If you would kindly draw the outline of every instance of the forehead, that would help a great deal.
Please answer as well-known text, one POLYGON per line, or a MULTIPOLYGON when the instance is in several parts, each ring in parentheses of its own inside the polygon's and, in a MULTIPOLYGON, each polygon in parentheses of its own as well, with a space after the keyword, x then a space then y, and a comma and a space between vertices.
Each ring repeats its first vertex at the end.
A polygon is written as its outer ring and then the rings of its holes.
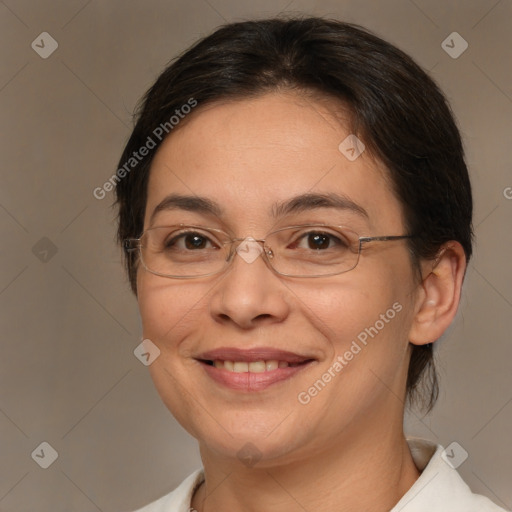
POLYGON ((226 210, 243 220, 249 217, 261 219, 272 210, 271 204, 284 201, 292 196, 310 192, 343 194, 369 212, 370 224, 401 224, 401 208, 390 188, 388 172, 365 152, 355 159, 346 158, 352 154, 340 150, 340 144, 352 135, 349 130, 348 115, 340 104, 327 100, 315 100, 292 93, 272 93, 253 98, 215 104, 199 107, 163 143, 154 158, 149 179, 146 221, 157 204, 168 194, 175 193, 208 197, 224 205, 226 210))

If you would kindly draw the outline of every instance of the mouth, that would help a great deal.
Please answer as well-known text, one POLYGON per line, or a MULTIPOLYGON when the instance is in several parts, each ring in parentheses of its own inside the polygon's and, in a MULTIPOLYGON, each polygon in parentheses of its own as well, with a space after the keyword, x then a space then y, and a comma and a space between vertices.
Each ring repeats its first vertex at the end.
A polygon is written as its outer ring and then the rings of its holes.
POLYGON ((240 361, 220 360, 202 360, 201 362, 219 369, 223 369, 229 372, 238 373, 261 373, 273 371, 280 368, 296 367, 307 363, 313 360, 307 360, 297 363, 290 363, 287 361, 272 360, 246 361, 240 361))
POLYGON ((315 358, 269 348, 250 350, 232 349, 224 348, 201 354, 196 359, 209 377, 222 386, 241 391, 260 391, 276 383, 289 379, 308 366, 316 362, 315 358))

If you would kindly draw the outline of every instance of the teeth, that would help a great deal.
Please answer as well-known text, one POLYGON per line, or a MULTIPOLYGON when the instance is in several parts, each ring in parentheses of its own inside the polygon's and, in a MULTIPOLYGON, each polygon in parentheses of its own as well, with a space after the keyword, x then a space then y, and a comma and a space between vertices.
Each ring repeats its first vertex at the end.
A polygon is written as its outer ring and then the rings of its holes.
POLYGON ((266 361, 258 361, 254 362, 250 362, 248 366, 248 371, 252 373, 258 373, 265 372, 266 367, 265 362, 266 361))
POLYGON ((270 360, 266 361, 263 360, 250 362, 232 361, 228 361, 214 360, 214 367, 237 373, 244 373, 248 372, 253 373, 262 373, 266 371, 272 371, 281 368, 287 368, 290 364, 285 361, 270 360))
POLYGON ((276 360, 268 360, 270 361, 266 361, 266 370, 269 371, 270 371, 274 370, 278 368, 279 362, 276 360))
POLYGON ((236 373, 241 373, 248 372, 249 370, 249 364, 246 362, 234 362, 234 366, 233 371, 236 373))

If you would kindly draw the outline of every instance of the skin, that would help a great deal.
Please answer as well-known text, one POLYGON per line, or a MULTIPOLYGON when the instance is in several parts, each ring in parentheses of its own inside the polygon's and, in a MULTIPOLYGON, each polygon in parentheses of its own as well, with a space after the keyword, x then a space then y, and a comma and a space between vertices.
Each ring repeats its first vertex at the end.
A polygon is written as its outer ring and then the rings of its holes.
MULTIPOLYGON (((199 441, 206 481, 195 493, 191 504, 197 511, 298 511, 319 509, 353 511, 387 511, 393 507, 419 476, 404 438, 403 421, 407 369, 412 345, 433 342, 444 332, 456 314, 465 267, 464 251, 456 241, 445 244, 437 260, 422 262, 422 281, 416 278, 405 241, 367 243, 355 270, 332 277, 307 279, 288 278, 272 273, 261 257, 249 264, 236 255, 230 269, 219 275, 189 280, 170 279, 153 275, 140 266, 137 277, 138 297, 144 333, 162 352, 149 369, 161 398, 183 427, 199 441), (204 351, 226 346, 249 348, 267 346, 313 356, 317 361, 288 380, 256 393, 234 391, 214 383, 194 357, 204 351), (297 401, 297 395, 311 387, 364 329, 372 325, 397 301, 403 308, 306 406, 297 401), (245 465, 236 455, 250 441, 261 457, 253 466, 245 465)), ((331 100, 307 98, 292 92, 282 92, 199 108, 166 139, 154 159, 149 180, 145 227, 183 222, 223 229, 239 237, 264 238, 269 231, 289 225, 317 222, 346 225, 362 236, 405 235, 402 207, 391 190, 386 169, 366 152, 351 163, 337 148, 350 133, 341 107, 331 100), (343 194, 368 211, 368 219, 350 211, 319 208, 276 219, 269 214, 272 204, 306 192, 343 194), (150 217, 156 205, 170 193, 204 196, 220 204, 224 210, 222 217, 182 210, 160 211, 150 225, 150 217)))

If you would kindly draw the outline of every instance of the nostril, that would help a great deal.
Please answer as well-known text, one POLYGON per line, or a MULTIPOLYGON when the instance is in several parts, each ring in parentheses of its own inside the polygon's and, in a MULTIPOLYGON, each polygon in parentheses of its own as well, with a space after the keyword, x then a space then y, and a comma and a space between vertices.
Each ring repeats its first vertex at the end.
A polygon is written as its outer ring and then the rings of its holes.
POLYGON ((272 318, 272 315, 268 314, 261 314, 254 318, 256 319, 253 320, 262 320, 268 318, 272 318))

